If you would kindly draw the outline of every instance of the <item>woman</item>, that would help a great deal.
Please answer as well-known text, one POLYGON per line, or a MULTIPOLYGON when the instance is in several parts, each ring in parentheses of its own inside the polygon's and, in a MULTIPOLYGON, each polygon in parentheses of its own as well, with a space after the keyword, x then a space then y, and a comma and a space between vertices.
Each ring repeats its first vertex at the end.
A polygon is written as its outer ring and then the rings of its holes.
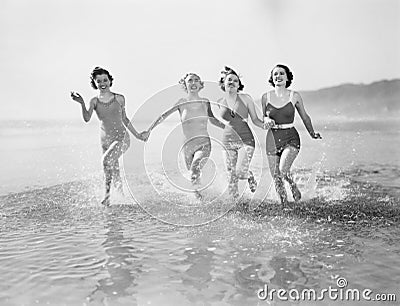
POLYGON ((122 183, 120 175, 118 158, 129 148, 130 140, 126 128, 137 138, 142 140, 146 140, 148 136, 147 132, 138 133, 132 125, 125 112, 125 99, 123 95, 114 93, 110 89, 112 85, 113 78, 108 71, 97 66, 92 72, 90 77, 91 81, 91 86, 99 92, 97 96, 93 97, 90 101, 89 109, 86 109, 84 101, 80 94, 76 92, 71 92, 71 98, 75 101, 81 104, 82 114, 84 121, 88 122, 91 118, 94 109, 101 123, 101 143, 103 151, 102 159, 105 176, 105 195, 101 203, 104 205, 110 205, 110 192, 112 179, 116 188, 122 191, 122 183))
POLYGON ((279 64, 272 69, 270 75, 269 82, 275 89, 265 93, 262 97, 262 108, 265 118, 264 122, 272 128, 267 132, 266 145, 266 150, 271 174, 274 180, 275 188, 280 198, 281 204, 287 204, 287 194, 284 186, 283 179, 288 182, 295 201, 301 200, 301 194, 290 174, 290 169, 299 152, 300 146, 300 140, 299 135, 293 124, 296 108, 308 132, 313 139, 321 139, 320 134, 314 131, 311 120, 305 109, 302 99, 299 93, 288 89, 291 84, 294 76, 287 66, 279 64))
MULTIPOLYGON (((191 181, 193 185, 199 184, 201 174, 201 170, 206 163, 211 153, 211 143, 207 128, 209 122, 218 127, 224 128, 224 124, 215 118, 212 112, 209 99, 198 96, 199 92, 204 86, 204 84, 196 73, 187 73, 179 82, 187 96, 178 100, 172 108, 162 114, 151 126, 148 130, 149 133, 159 124, 174 112, 179 111, 183 134, 184 136, 183 151, 186 167, 190 171, 191 181)), ((201 198, 201 195, 196 191, 195 193, 196 197, 201 198)))
POLYGON ((229 67, 225 67, 225 70, 221 72, 222 76, 219 81, 220 88, 225 92, 224 97, 218 100, 221 110, 221 116, 227 123, 224 130, 222 142, 224 146, 225 159, 227 172, 228 172, 229 192, 234 198, 238 198, 238 180, 243 179, 247 179, 251 191, 255 192, 257 184, 252 172, 248 170, 255 148, 255 142, 254 137, 248 125, 247 121, 249 114, 253 123, 257 126, 264 129, 264 123, 257 116, 253 100, 249 95, 245 94, 239 93, 244 87, 237 73, 229 67), (240 149, 244 149, 246 153, 241 161, 238 161, 238 154, 240 149), (241 165, 237 170, 237 164, 241 165))

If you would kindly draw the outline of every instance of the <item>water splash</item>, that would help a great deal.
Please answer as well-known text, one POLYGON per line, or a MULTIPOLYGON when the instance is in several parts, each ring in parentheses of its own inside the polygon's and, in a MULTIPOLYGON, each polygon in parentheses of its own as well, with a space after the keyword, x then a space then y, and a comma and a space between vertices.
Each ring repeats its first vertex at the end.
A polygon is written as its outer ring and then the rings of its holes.
POLYGON ((303 180, 301 177, 295 181, 299 186, 304 185, 303 193, 302 198, 304 200, 310 200, 317 197, 317 188, 318 182, 317 177, 321 175, 323 167, 323 165, 326 160, 326 153, 324 152, 323 151, 321 159, 318 161, 312 166, 311 171, 308 178, 305 183, 306 184, 303 184, 303 180))

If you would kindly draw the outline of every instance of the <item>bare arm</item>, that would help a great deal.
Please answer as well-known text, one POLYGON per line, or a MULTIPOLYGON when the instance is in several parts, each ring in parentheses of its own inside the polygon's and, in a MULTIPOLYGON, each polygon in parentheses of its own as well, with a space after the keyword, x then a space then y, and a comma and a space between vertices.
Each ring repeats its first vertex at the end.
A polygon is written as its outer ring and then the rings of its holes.
POLYGON ((209 100, 207 103, 207 110, 209 119, 212 124, 223 129, 225 128, 225 125, 215 117, 212 111, 211 106, 209 100))
POLYGON ((271 118, 269 117, 269 113, 266 113, 267 104, 267 93, 265 93, 262 97, 261 101, 262 107, 262 115, 264 118, 265 114, 267 115, 266 116, 263 121, 265 126, 265 128, 270 128, 274 126, 275 125, 275 121, 271 118))
POLYGON ((143 140, 142 135, 137 132, 137 131, 133 126, 126 114, 125 105, 125 99, 123 95, 117 95, 117 101, 120 103, 122 111, 121 117, 122 115, 122 121, 126 128, 137 138, 143 140))
POLYGON ((179 100, 176 104, 158 117, 151 125, 148 129, 147 131, 149 132, 162 122, 170 115, 176 111, 179 110, 180 104, 181 104, 181 100, 179 100))
POLYGON ((310 116, 307 113, 305 109, 301 95, 295 91, 293 99, 295 102, 296 100, 295 105, 297 110, 307 130, 312 138, 316 139, 320 139, 322 138, 319 133, 315 132, 312 124, 310 116))
POLYGON ((94 108, 95 108, 96 98, 92 98, 90 102, 89 108, 88 110, 86 109, 84 101, 82 97, 79 93, 71 91, 71 97, 74 101, 78 102, 81 105, 82 115, 85 122, 88 122, 91 118, 94 108))
POLYGON ((263 117, 266 112, 267 94, 268 93, 266 93, 264 94, 263 95, 261 99, 262 113, 263 117))
POLYGON ((264 125, 263 121, 258 118, 256 111, 254 102, 252 98, 248 95, 243 95, 242 98, 245 102, 247 106, 249 114, 254 125, 255 125, 263 129, 264 129, 264 125))

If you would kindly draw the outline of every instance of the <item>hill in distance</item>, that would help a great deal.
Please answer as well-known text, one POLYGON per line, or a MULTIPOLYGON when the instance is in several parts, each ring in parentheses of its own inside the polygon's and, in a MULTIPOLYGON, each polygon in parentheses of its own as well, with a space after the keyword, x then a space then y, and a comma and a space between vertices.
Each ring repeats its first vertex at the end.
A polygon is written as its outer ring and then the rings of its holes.
POLYGON ((398 119, 400 114, 400 79, 384 80, 365 85, 366 84, 345 84, 333 87, 320 89, 315 91, 300 91, 307 110, 310 114, 333 119, 346 119, 351 120, 374 119, 383 118, 398 119))
MULTIPOLYGON (((386 118, 391 120, 400 118, 400 79, 378 81, 370 84, 345 84, 313 91, 299 91, 302 96, 306 109, 314 121, 327 120, 345 120, 352 121, 373 120, 386 118)), ((172 107, 176 101, 183 96, 181 87, 177 85, 165 89, 157 93, 146 101, 137 111, 135 119, 139 121, 154 120, 163 112, 172 107)), ((201 92, 201 96, 206 97, 211 101, 216 101, 223 95, 217 83, 206 82, 205 87, 201 92)), ((216 105, 212 105, 213 110, 217 113, 219 108, 216 105)), ((258 98, 255 102, 257 106, 261 106, 258 98)), ((179 120, 176 115, 174 120, 179 120)))

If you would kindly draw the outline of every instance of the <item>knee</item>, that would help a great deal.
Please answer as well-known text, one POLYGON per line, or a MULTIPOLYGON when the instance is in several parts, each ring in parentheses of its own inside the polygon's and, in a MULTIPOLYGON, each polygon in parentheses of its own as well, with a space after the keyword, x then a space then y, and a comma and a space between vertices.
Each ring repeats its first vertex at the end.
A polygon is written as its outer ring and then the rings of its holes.
POLYGON ((232 172, 236 170, 236 165, 234 163, 230 162, 226 164, 226 168, 228 172, 232 172))
POLYGON ((275 167, 277 168, 270 168, 270 172, 272 177, 274 178, 279 177, 281 176, 281 172, 279 168, 280 167, 275 167))
POLYGON ((282 177, 285 178, 290 176, 290 170, 285 167, 279 167, 279 172, 282 177))
POLYGON ((274 174, 273 177, 274 181, 277 182, 281 182, 285 177, 284 173, 281 173, 283 172, 277 170, 274 174))
POLYGON ((104 157, 103 155, 102 161, 103 167, 106 169, 110 169, 112 166, 112 161, 110 157, 111 156, 106 155, 104 157))
POLYGON ((235 163, 232 159, 227 158, 225 161, 225 166, 228 171, 229 171, 234 168, 236 164, 235 163))
POLYGON ((282 171, 281 169, 280 173, 280 177, 283 179, 284 179, 288 178, 289 174, 290 173, 286 171, 282 171))

